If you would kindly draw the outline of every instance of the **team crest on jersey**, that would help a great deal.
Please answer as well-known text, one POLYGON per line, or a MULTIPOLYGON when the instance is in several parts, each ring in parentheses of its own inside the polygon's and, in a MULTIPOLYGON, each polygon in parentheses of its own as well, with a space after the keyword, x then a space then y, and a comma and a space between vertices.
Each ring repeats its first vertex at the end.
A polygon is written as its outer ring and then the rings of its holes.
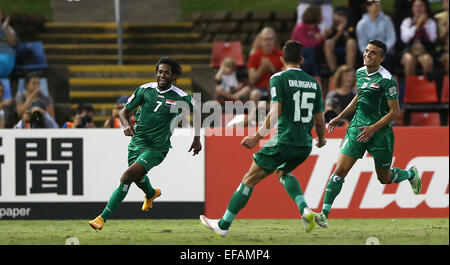
POLYGON ((176 101, 168 99, 166 99, 166 103, 165 101, 166 106, 175 106, 176 105, 176 101))

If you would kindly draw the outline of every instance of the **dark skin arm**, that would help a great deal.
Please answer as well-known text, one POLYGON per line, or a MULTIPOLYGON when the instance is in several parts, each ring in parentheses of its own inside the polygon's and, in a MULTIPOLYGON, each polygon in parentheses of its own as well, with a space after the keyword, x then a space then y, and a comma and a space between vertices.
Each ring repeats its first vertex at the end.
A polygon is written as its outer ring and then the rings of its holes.
POLYGON ((133 111, 129 111, 126 107, 123 107, 121 111, 119 113, 119 118, 121 122, 124 126, 125 127, 124 132, 125 135, 128 136, 135 136, 135 132, 133 127, 132 127, 129 119, 130 119, 132 112, 133 111))

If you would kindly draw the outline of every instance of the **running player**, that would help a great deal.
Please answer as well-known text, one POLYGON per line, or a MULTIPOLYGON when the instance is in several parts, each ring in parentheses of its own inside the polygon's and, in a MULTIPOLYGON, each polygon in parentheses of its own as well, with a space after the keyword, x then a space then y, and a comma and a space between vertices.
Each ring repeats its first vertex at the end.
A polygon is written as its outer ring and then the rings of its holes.
POLYGON ((324 146, 326 142, 324 138, 325 128, 323 113, 324 108, 322 98, 321 88, 315 79, 300 69, 303 58, 301 54, 302 46, 299 42, 290 40, 283 46, 283 55, 280 59, 284 66, 284 71, 272 75, 270 81, 272 104, 264 123, 253 136, 245 137, 240 144, 251 150, 271 128, 277 122, 277 134, 271 138, 261 150, 253 155, 253 162, 236 191, 232 196, 225 213, 221 219, 210 219, 201 214, 200 221, 208 228, 221 236, 225 236, 236 215, 247 203, 252 193, 254 186, 274 171, 289 195, 298 207, 305 225, 306 232, 310 232, 315 226, 313 212, 308 208, 298 181, 290 172, 307 159, 312 149, 312 138, 311 131, 314 124, 318 137, 316 146, 320 147, 324 146))
MULTIPOLYGON (((129 167, 122 175, 119 186, 113 193, 101 215, 88 223, 95 229, 102 229, 106 221, 123 200, 127 194, 131 184, 134 182, 145 194, 145 199, 142 207, 142 211, 148 211, 152 206, 153 200, 161 195, 161 190, 153 188, 146 174, 149 170, 162 162, 166 156, 171 147, 170 138, 172 134, 172 121, 179 113, 171 111, 171 107, 175 105, 177 101, 182 101, 187 103, 192 111, 194 108, 194 102, 191 96, 173 85, 181 74, 181 66, 175 61, 168 57, 161 57, 156 65, 156 82, 147 83, 138 87, 134 93, 128 100, 125 106, 120 112, 119 117, 125 128, 123 133, 127 136, 132 136, 131 142, 128 146, 128 163, 129 167), (136 114, 136 121, 134 127, 131 125, 129 120, 134 110, 140 106, 136 114)), ((198 154, 202 147, 197 133, 188 152, 192 150, 194 155, 198 154)))
POLYGON ((327 185, 321 213, 315 214, 315 220, 321 227, 328 228, 328 217, 332 204, 342 187, 344 179, 358 158, 362 158, 366 150, 374 159, 376 173, 379 181, 383 184, 398 183, 408 179, 415 194, 420 192, 422 185, 417 169, 413 166, 406 170, 391 167, 394 144, 394 135, 391 123, 399 117, 400 112, 398 100, 397 86, 395 80, 388 70, 381 66, 386 54, 386 45, 378 40, 371 40, 363 53, 364 66, 356 71, 357 89, 357 94, 347 108, 328 123, 328 131, 331 133, 341 120, 352 113, 356 112, 347 130, 339 155, 336 168, 327 185))

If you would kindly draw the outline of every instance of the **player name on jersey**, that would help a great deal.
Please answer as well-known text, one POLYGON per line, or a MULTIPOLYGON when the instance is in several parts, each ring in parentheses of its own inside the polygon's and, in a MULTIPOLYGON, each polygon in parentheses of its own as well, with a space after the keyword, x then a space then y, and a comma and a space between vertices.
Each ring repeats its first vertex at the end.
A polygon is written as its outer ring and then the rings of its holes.
POLYGON ((297 80, 288 80, 289 84, 290 87, 294 87, 305 88, 317 89, 317 84, 313 82, 297 80))

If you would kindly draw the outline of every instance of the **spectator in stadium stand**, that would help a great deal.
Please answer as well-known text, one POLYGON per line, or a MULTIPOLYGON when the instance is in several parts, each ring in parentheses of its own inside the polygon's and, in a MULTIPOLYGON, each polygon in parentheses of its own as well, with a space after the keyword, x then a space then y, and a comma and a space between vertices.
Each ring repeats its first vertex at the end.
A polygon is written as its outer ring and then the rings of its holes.
POLYGON ((46 109, 46 103, 41 100, 36 100, 31 104, 30 108, 26 109, 23 114, 21 120, 12 128, 17 129, 23 129, 44 128, 60 128, 56 122, 49 114, 46 109))
POLYGON ((93 106, 91 103, 79 103, 77 107, 76 114, 73 122, 68 121, 63 124, 62 128, 96 128, 95 124, 93 122, 94 117, 95 113, 93 106))
POLYGON ((301 23, 303 20, 303 13, 312 5, 314 5, 319 6, 321 15, 323 19, 321 21, 318 26, 320 28, 320 32, 323 33, 331 27, 333 23, 332 17, 333 15, 333 11, 332 0, 300 0, 298 5, 297 8, 297 24, 301 23))
MULTIPOLYGON (((335 84, 336 89, 328 93, 326 97, 325 104, 325 116, 335 117, 343 111, 350 103, 356 95, 355 86, 355 76, 353 68, 347 65, 341 65, 335 72, 333 80, 335 84), (333 111, 334 113, 330 115, 333 111), (331 112, 328 114, 326 113, 331 112)), ((352 120, 353 113, 345 118, 347 124, 352 120)), ((329 120, 325 121, 328 122, 329 120)))
POLYGON ((396 37, 395 30, 394 26, 390 17, 384 14, 380 1, 374 0, 366 0, 366 7, 367 13, 364 14, 361 20, 357 23, 356 30, 356 34, 358 42, 359 51, 362 55, 369 41, 374 40, 379 40, 385 43, 387 47, 387 53, 384 61, 382 65, 387 69, 391 69, 394 59, 394 47, 396 43, 396 37))
POLYGON ((3 98, 4 94, 4 90, 3 83, 0 82, 0 128, 5 128, 6 121, 8 118, 8 110, 13 104, 13 100, 11 99, 4 100, 3 98))
POLYGON ((260 48, 257 50, 249 57, 247 65, 249 82, 252 87, 250 94, 250 99, 254 101, 256 105, 260 99, 269 100, 269 82, 271 75, 281 70, 282 66, 280 59, 282 55, 282 51, 276 48, 277 35, 272 27, 264 27, 260 33, 260 48))
POLYGON ((222 60, 220 67, 218 71, 215 75, 216 86, 215 91, 215 100, 219 101, 230 100, 241 100, 243 101, 247 100, 251 89, 249 85, 246 84, 241 75, 237 71, 236 62, 231 57, 227 57, 222 60))
POLYGON ((437 22, 439 35, 438 42, 436 46, 436 49, 438 60, 440 60, 444 66, 447 74, 449 74, 449 0, 442 0, 442 4, 444 11, 441 12, 435 15, 435 18, 437 22))
POLYGON ((313 76, 318 76, 319 74, 318 62, 316 58, 317 49, 319 49, 323 43, 330 30, 328 30, 324 33, 321 33, 318 25, 322 22, 322 16, 320 8, 316 5, 310 5, 303 13, 302 22, 297 24, 294 28, 292 32, 291 39, 299 42, 303 45, 302 54, 304 58, 304 62, 301 67, 305 72, 313 76))
POLYGON ((416 67, 418 62, 421 66, 424 74, 430 79, 433 71, 433 66, 434 62, 433 57, 435 50, 435 43, 437 39, 437 26, 435 21, 431 17, 431 11, 428 2, 425 0, 414 0, 412 7, 412 16, 404 19, 400 29, 402 42, 406 45, 402 53, 401 63, 404 67, 404 72, 405 76, 416 74, 416 67))
POLYGON ((46 105, 45 108, 52 118, 56 117, 55 116, 54 111, 54 105, 52 97, 49 95, 44 95, 42 92, 42 88, 40 85, 40 76, 34 72, 30 72, 25 77, 25 88, 26 88, 24 92, 17 92, 15 99, 16 103, 16 110, 19 117, 22 117, 25 112, 31 105, 34 101, 39 100, 43 101, 46 105))
MULTIPOLYGON (((397 39, 400 39, 400 28, 401 24, 405 18, 410 17, 411 15, 412 4, 414 0, 395 0, 394 4, 394 8, 392 17, 394 25, 396 32, 397 39)), ((402 47, 402 42, 397 42, 397 43, 401 49, 402 47)))
MULTIPOLYGON (((116 103, 116 104, 112 110, 112 116, 110 119, 106 120, 103 127, 106 128, 124 128, 121 122, 120 123, 119 113, 123 108, 127 102, 129 97, 127 96, 123 96, 119 97, 116 103)), ((133 116, 130 120, 132 126, 134 126, 135 120, 135 116, 133 116)))
POLYGON ((348 17, 348 25, 351 30, 355 31, 356 25, 358 21, 362 18, 363 13, 365 13, 365 1, 367 0, 347 0, 347 7, 348 13, 347 11, 348 17))
POLYGON ((331 29, 331 33, 327 36, 324 45, 324 52, 326 61, 329 68, 331 72, 335 72, 338 66, 344 63, 354 69, 355 64, 357 48, 357 44, 355 38, 355 32, 354 27, 348 24, 347 10, 343 7, 338 7, 334 10, 333 17, 333 25, 331 29))
POLYGON ((14 48, 17 43, 17 38, 16 34, 14 30, 9 23, 10 21, 10 17, 8 14, 5 18, 1 9, 0 10, 0 21, 1 25, 0 30, 0 78, 7 78, 11 73, 14 68, 15 64, 16 53, 14 48))

